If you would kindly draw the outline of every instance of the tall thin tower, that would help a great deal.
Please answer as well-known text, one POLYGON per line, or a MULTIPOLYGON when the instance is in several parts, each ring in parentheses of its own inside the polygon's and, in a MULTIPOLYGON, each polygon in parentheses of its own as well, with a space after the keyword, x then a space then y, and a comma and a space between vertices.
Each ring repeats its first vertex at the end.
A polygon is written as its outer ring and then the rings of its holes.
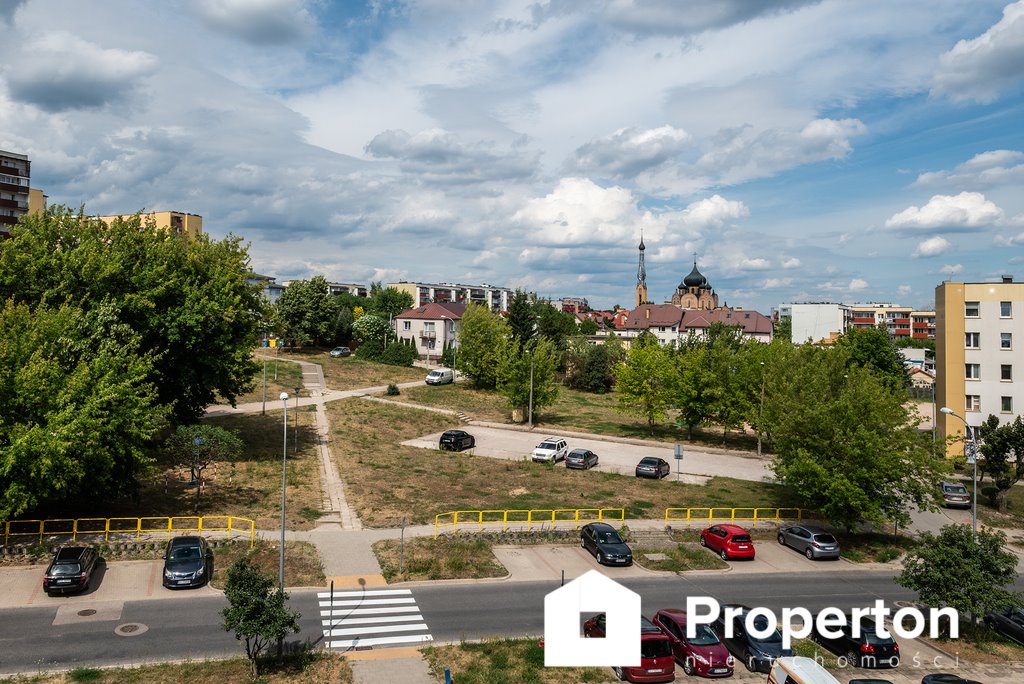
POLYGON ((639 246, 639 259, 637 275, 636 296, 636 306, 638 307, 648 301, 646 279, 645 256, 645 246, 643 241, 642 230, 641 232, 641 238, 639 246))

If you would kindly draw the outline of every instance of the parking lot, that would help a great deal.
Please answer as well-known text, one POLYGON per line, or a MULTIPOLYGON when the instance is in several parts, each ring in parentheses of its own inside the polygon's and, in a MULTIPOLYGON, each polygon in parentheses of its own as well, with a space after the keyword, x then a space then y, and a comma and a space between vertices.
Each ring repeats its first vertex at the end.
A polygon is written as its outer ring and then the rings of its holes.
MULTIPOLYGON (((645 456, 661 457, 670 463, 672 474, 666 479, 675 480, 677 468, 681 473, 680 481, 701 485, 709 477, 720 476, 751 481, 773 481, 774 477, 768 466, 767 459, 719 453, 713 453, 685 447, 682 461, 675 461, 673 446, 653 443, 645 445, 609 439, 566 437, 569 449, 582 448, 589 449, 599 456, 599 464, 595 470, 632 476, 638 461, 645 456)), ((516 460, 528 459, 532 451, 548 434, 537 431, 531 432, 479 426, 472 426, 466 429, 476 438, 476 447, 466 452, 479 456, 516 460)), ((437 449, 441 433, 437 432, 403 442, 402 444, 427 449, 437 449)), ((553 467, 565 468, 564 462, 553 467)))

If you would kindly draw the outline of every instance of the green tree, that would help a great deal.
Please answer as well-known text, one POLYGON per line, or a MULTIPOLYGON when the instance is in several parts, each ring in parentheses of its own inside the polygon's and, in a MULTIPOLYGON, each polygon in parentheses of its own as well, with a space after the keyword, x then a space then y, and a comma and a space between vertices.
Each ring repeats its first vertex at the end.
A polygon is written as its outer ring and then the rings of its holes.
POLYGON ((410 293, 391 287, 379 287, 373 294, 367 305, 367 312, 374 314, 387 321, 413 307, 413 298, 410 293))
POLYGON ((229 604, 223 611, 223 628, 227 631, 234 631, 237 640, 244 640, 246 653, 250 663, 253 679, 259 676, 259 658, 269 645, 282 639, 289 633, 299 633, 299 614, 287 608, 288 594, 280 591, 275 585, 274 579, 264 574, 244 557, 229 567, 225 589, 225 596, 229 604))
POLYGON ((347 306, 343 305, 339 305, 337 315, 335 321, 335 331, 334 336, 336 341, 343 342, 349 342, 353 337, 353 325, 355 321, 353 310, 347 306))
POLYGON ((111 302, 100 303, 88 314, 66 303, 56 308, 37 302, 34 309, 9 299, 0 310, 0 443, 0 519, 9 519, 43 506, 84 496, 110 498, 136 492, 136 476, 152 464, 145 447, 163 425, 168 409, 160 405, 153 382, 154 355, 141 349, 141 336, 117 318, 121 310, 111 302))
POLYGON ((578 327, 578 335, 589 336, 595 335, 598 332, 599 328, 598 324, 592 319, 588 318, 579 322, 578 327))
POLYGON ((203 471, 213 463, 236 461, 242 454, 245 444, 237 434, 215 425, 201 423, 193 425, 180 426, 165 440, 164 448, 178 464, 190 469, 191 479, 195 481, 200 479, 203 471))
POLYGON ((565 355, 565 375, 564 382, 568 387, 582 391, 598 393, 607 393, 613 386, 615 381, 614 370, 618 359, 613 357, 611 349, 605 343, 591 344, 586 338, 572 338, 565 355))
POLYGON ((0 241, 0 293, 33 308, 44 302, 54 307, 65 301, 89 314, 102 307, 112 316, 111 323, 122 323, 137 334, 137 351, 152 358, 152 370, 147 380, 157 390, 159 404, 171 408, 175 422, 194 422, 219 395, 230 402, 252 387, 257 369, 251 354, 259 339, 266 306, 258 285, 247 282, 252 271, 247 252, 236 236, 213 242, 208 235, 188 238, 158 229, 151 221, 144 225, 139 215, 109 225, 56 205, 37 215, 23 217, 8 240, 0 241))
POLYGON ((334 344, 338 325, 339 301, 331 295, 325 278, 319 275, 307 281, 292 281, 281 295, 276 304, 279 315, 285 326, 287 336, 299 340, 300 344, 321 346, 334 344))
POLYGON ((919 543, 905 556, 902 572, 894 579, 899 585, 918 592, 919 602, 932 607, 952 607, 962 614, 969 614, 973 621, 987 612, 1021 604, 1021 596, 1010 590, 1017 578, 1017 555, 1007 548, 1005 535, 1000 531, 979 530, 976 541, 968 525, 948 525, 943 527, 938 535, 927 532, 919 534, 919 543))
POLYGON ((864 329, 853 329, 839 337, 834 346, 848 353, 848 366, 868 368, 879 374, 885 384, 893 390, 905 390, 909 385, 909 381, 904 363, 904 357, 884 329, 880 327, 864 329))
POLYGON ((845 351, 805 345, 794 349, 784 373, 769 378, 764 409, 765 428, 771 433, 776 456, 773 466, 778 477, 797 494, 804 506, 821 512, 825 518, 850 530, 863 521, 879 524, 895 521, 909 524, 909 508, 934 509, 934 485, 947 467, 936 455, 929 436, 917 432, 917 419, 909 414, 900 392, 894 391, 869 369, 849 366, 845 351))
POLYGON ((650 427, 667 417, 674 393, 676 370, 669 351, 658 344, 636 344, 636 339, 627 354, 625 361, 620 363, 616 370, 616 383, 615 388, 619 396, 618 410, 624 413, 639 416, 645 419, 650 427))
POLYGON ((365 314, 353 323, 353 334, 355 338, 365 343, 378 343, 382 348, 388 336, 392 332, 387 320, 375 314, 365 314))
POLYGON ((551 341, 544 339, 536 340, 525 351, 520 351, 510 336, 502 337, 499 347, 499 361, 496 388, 505 398, 512 409, 528 410, 530 403, 531 371, 532 366, 532 406, 534 417, 542 409, 554 404, 558 396, 558 385, 556 375, 556 355, 551 341))
POLYGON ((524 290, 516 289, 509 303, 508 314, 506 319, 511 337, 521 351, 534 337, 536 333, 537 321, 535 307, 529 295, 524 290))
POLYGON ((777 340, 792 343, 792 319, 789 315, 784 317, 781 317, 773 323, 773 333, 772 337, 773 341, 777 340))
POLYGON ((506 322, 488 308, 477 304, 470 304, 466 309, 460 321, 458 332, 458 363, 460 371, 467 377, 471 379, 475 387, 483 389, 492 389, 496 386, 500 356, 501 345, 508 335, 508 327, 506 322))
POLYGON ((576 319, 572 314, 556 309, 549 303, 545 301, 539 301, 535 307, 538 334, 551 342, 558 355, 559 365, 561 365, 561 355, 567 347, 568 339, 577 334, 577 324, 576 319))
POLYGON ((980 464, 984 473, 990 475, 997 490, 995 499, 999 512, 1006 514, 1009 490, 1024 476, 1024 422, 1019 415, 1012 422, 1001 426, 998 416, 990 415, 979 427, 980 444, 979 449, 984 460, 980 464))

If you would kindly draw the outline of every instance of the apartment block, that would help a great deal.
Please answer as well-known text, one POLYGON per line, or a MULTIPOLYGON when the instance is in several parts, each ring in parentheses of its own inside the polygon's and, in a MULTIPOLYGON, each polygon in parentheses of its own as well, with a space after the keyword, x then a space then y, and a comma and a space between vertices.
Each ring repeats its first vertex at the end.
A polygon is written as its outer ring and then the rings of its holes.
POLYGON ((368 297, 368 290, 365 285, 349 283, 340 283, 328 282, 327 284, 330 295, 349 294, 361 297, 368 297))
POLYGON ((790 303, 780 305, 777 310, 778 318, 791 318, 791 340, 794 344, 827 342, 844 333, 852 327, 852 311, 848 305, 826 302, 821 303, 790 303))
POLYGON ((17 224, 21 216, 29 212, 30 204, 30 159, 25 155, 0 150, 0 238, 9 235, 9 226, 17 224))
MULTIPOLYGON (((949 407, 975 430, 989 415, 996 415, 1002 423, 1010 422, 1024 411, 1024 383, 1014 381, 1024 377, 1024 283, 1015 283, 1012 276, 1003 276, 1001 281, 980 283, 944 282, 936 288, 936 401, 939 406, 949 407)), ((964 434, 964 425, 957 417, 939 413, 937 425, 939 437, 964 434)), ((964 452, 961 442, 950 447, 948 455, 959 455, 964 452)))
POLYGON ((564 298, 553 300, 551 303, 553 307, 561 311, 576 314, 585 312, 590 310, 589 304, 587 299, 583 297, 562 297, 564 298))
MULTIPOLYGON (((191 238, 196 238, 202 234, 202 216, 190 213, 171 211, 141 213, 142 220, 144 224, 150 220, 154 222, 157 228, 161 230, 168 230, 177 235, 181 235, 191 238)), ((130 219, 134 214, 98 216, 98 218, 109 225, 119 218, 130 219)))
POLYGON ((496 311, 506 311, 514 291, 507 288, 499 287, 486 284, 476 285, 469 285, 445 283, 436 284, 401 281, 394 283, 389 283, 389 287, 409 293, 413 298, 414 307, 423 306, 429 303, 444 303, 478 304, 496 311))

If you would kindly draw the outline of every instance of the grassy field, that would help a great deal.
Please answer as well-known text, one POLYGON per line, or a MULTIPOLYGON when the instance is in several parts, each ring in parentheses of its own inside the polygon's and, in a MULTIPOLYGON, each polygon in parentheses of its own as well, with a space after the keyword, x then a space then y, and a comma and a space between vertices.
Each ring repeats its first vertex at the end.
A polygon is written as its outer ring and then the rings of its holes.
MULTIPOLYGON (((283 392, 287 392, 290 397, 295 396, 295 390, 302 387, 302 370, 298 364, 279 357, 273 354, 274 350, 267 350, 266 375, 267 384, 266 397, 268 406, 280 406, 279 395, 283 392)), ((263 401, 263 358, 257 354, 256 360, 259 365, 259 369, 255 378, 255 386, 253 390, 236 398, 236 404, 254 403, 263 401)), ((227 403, 222 400, 217 403, 227 403)), ((305 394, 299 393, 303 396, 309 396, 305 394)))
POLYGON ((398 383, 417 381, 423 381, 428 373, 423 368, 393 366, 362 360, 352 356, 340 358, 330 358, 328 349, 303 349, 291 351, 282 351, 282 359, 300 359, 322 365, 325 382, 328 388, 339 390, 354 389, 398 383))
POLYGON ((406 540, 404 546, 404 557, 400 558, 400 542, 396 540, 385 540, 374 543, 373 549, 381 566, 383 575, 389 583, 408 581, 469 578, 473 579, 499 577, 504 577, 508 572, 497 560, 493 554, 491 543, 485 539, 442 536, 437 539, 427 538, 411 538, 406 540))
POLYGON ((19 675, 5 680, 18 684, 177 684, 184 681, 193 684, 222 684, 226 682, 253 682, 265 684, 281 684, 293 682, 316 684, 350 684, 353 680, 351 667, 342 655, 315 651, 287 657, 279 665, 275 654, 261 660, 261 676, 255 680, 251 679, 249 662, 244 657, 244 645, 238 648, 243 654, 240 658, 224 660, 200 660, 177 663, 143 665, 138 667, 100 668, 79 667, 63 673, 26 675, 19 675))
MULTIPOLYGON (((86 503, 70 502, 61 508, 52 509, 37 517, 56 518, 86 517, 82 512, 88 510, 88 517, 230 516, 254 519, 257 528, 280 529, 280 500, 283 441, 282 411, 268 411, 266 415, 252 414, 210 418, 210 423, 238 433, 245 445, 242 456, 236 461, 216 463, 204 471, 204 485, 201 492, 188 484, 189 472, 166 461, 158 462, 152 474, 141 478, 139 496, 134 500, 130 497, 114 500, 90 501, 86 503)), ((310 529, 320 514, 321 500, 319 458, 313 439, 314 415, 309 408, 289 411, 286 525, 288 529, 310 529), (296 433, 298 437, 298 451, 294 450, 296 433)))
POLYGON ((714 477, 705 485, 685 485, 668 480, 654 481, 592 471, 573 471, 525 461, 513 461, 401 446, 403 440, 457 426, 457 421, 445 415, 357 399, 346 399, 328 404, 333 452, 341 475, 346 481, 348 501, 357 509, 365 525, 374 527, 397 526, 405 515, 412 524, 432 523, 436 514, 454 510, 581 508, 625 508, 626 517, 658 518, 668 506, 789 506, 794 503, 782 486, 714 477))
POLYGON ((480 643, 465 643, 457 645, 427 647, 423 651, 434 675, 439 678, 443 678, 444 668, 449 668, 455 681, 459 684, 569 684, 611 682, 618 681, 610 668, 544 668, 544 651, 535 639, 493 639, 480 643))
MULTIPOLYGON (((652 428, 645 421, 616 410, 619 395, 611 393, 601 395, 581 392, 561 387, 556 405, 534 413, 534 423, 544 426, 622 437, 638 438, 673 443, 688 440, 685 428, 678 428, 673 425, 657 425, 652 428)), ((511 423, 511 411, 504 399, 497 392, 473 389, 468 382, 451 385, 414 387, 404 390, 398 400, 457 410, 480 420, 511 423)), ((697 428, 691 443, 723 447, 722 431, 714 428, 697 428)), ((730 433, 723 444, 729 448, 751 450, 756 449, 756 436, 748 434, 730 433)))

